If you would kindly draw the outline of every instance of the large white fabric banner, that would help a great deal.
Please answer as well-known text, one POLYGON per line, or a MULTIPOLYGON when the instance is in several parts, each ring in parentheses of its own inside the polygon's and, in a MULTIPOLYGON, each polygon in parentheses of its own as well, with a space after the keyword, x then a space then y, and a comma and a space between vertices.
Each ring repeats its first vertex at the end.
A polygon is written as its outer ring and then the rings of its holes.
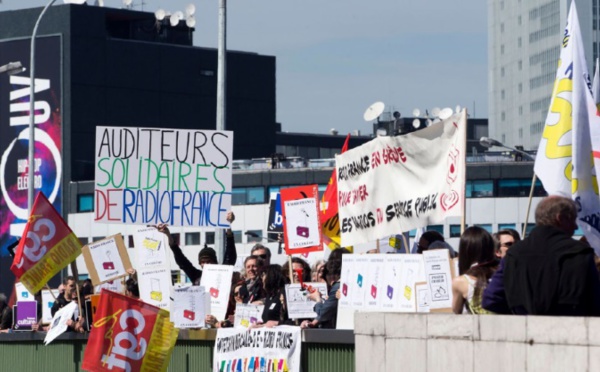
POLYGON ((441 223, 447 216, 461 216, 464 202, 466 115, 464 110, 447 119, 424 129, 406 135, 393 137, 378 137, 363 145, 336 156, 336 162, 338 189, 338 202, 342 242, 343 247, 367 242, 427 225, 441 223))
POLYGON ((233 131, 222 131, 145 128, 96 127, 95 201, 95 221, 106 223, 149 224, 165 223, 175 226, 229 227, 226 216, 231 204, 233 137, 233 131))
POLYGON ((215 342, 213 371, 217 372, 280 371, 300 372, 301 336, 300 327, 286 326, 279 326, 272 328, 261 328, 248 330, 244 328, 218 328, 217 337, 215 342))

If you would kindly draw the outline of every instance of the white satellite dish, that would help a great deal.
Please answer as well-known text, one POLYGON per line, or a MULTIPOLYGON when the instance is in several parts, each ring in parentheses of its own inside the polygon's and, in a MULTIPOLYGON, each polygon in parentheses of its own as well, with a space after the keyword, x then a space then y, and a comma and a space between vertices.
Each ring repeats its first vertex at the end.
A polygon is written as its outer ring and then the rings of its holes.
POLYGON ((372 104, 372 105, 367 108, 363 116, 364 120, 368 122, 371 121, 376 120, 383 112, 385 108, 385 104, 379 101, 372 104))
POLYGON ((176 13, 170 16, 170 25, 174 27, 177 26, 177 25, 181 19, 179 18, 177 13, 176 13))
POLYGON ((455 109, 455 113, 458 113, 462 111, 462 107, 460 105, 456 105, 455 109))
POLYGON ((438 117, 440 112, 440 108, 438 107, 434 107, 431 111, 431 115, 434 117, 438 117))
POLYGON ((180 19, 178 20, 183 20, 185 18, 183 12, 181 11, 177 11, 173 14, 175 15, 180 19))
POLYGON ((421 124, 420 125, 420 120, 418 119, 414 119, 412 123, 412 124, 415 129, 419 128, 421 124))
POLYGON ((163 9, 159 9, 155 11, 155 17, 158 21, 162 21, 165 18, 166 14, 165 10, 163 9))
POLYGON ((130 7, 133 1, 134 0, 124 0, 122 1, 124 6, 129 7, 130 7))
POLYGON ((429 127, 432 123, 432 120, 431 119, 427 119, 426 125, 429 127))
POLYGON ((419 117, 421 113, 419 109, 418 108, 414 108, 416 109, 413 109, 412 113, 414 117, 419 117))
POLYGON ((187 5, 185 11, 186 9, 186 15, 190 16, 195 14, 196 9, 194 4, 191 3, 187 5))
POLYGON ((195 27, 196 23, 196 21, 194 17, 190 15, 186 19, 186 23, 187 27, 191 28, 195 27))
POLYGON ((439 118, 443 120, 450 118, 453 114, 453 112, 451 108, 443 108, 439 113, 439 118))

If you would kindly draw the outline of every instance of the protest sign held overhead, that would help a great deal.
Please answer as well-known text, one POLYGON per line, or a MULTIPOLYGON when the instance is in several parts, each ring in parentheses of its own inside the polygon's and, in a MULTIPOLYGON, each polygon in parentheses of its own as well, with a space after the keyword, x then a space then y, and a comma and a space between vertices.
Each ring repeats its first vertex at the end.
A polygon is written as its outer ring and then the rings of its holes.
POLYGON ((301 327, 282 326, 272 328, 261 328, 248 330, 244 328, 219 328, 215 342, 213 368, 213 372, 262 371, 300 372, 301 338, 301 327))
POLYGON ((107 238, 87 245, 83 247, 82 251, 92 284, 97 285, 127 276, 128 274, 127 270, 132 268, 127 250, 124 244, 122 235, 118 234, 107 238))
POLYGON ((151 224, 166 223, 173 226, 198 226, 224 228, 229 226, 225 218, 231 203, 233 131, 188 130, 144 128, 97 127, 96 134, 95 221, 107 223, 151 224))
POLYGON ((157 266, 165 266, 169 264, 167 257, 167 253, 168 239, 165 234, 161 233, 154 227, 145 227, 137 230, 133 235, 136 254, 136 266, 138 269, 157 266))
POLYGON ((32 293, 36 293, 58 272, 76 259, 81 253, 81 243, 66 223, 48 200, 43 193, 38 193, 33 206, 32 213, 16 250, 11 270, 26 288, 32 293))
POLYGON ((132 298, 103 289, 93 325, 84 354, 82 369, 90 371, 166 371, 179 331, 169 320, 169 312, 132 298))
POLYGON ((462 216, 464 201, 465 166, 466 112, 464 111, 424 129, 406 135, 394 137, 378 137, 363 145, 336 156, 339 216, 341 229, 341 246, 348 246, 371 241, 423 226, 440 223, 448 216, 462 216))
POLYGON ((307 253, 313 251, 323 250, 319 206, 317 185, 310 185, 284 189, 280 190, 284 227, 284 236, 286 253, 289 255, 296 253, 307 253))

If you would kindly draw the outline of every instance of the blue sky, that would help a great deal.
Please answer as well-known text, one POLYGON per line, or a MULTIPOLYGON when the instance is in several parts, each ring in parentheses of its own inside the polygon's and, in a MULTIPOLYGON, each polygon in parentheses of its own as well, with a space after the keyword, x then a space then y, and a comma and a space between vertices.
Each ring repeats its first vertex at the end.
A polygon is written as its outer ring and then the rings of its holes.
MULTIPOLYGON (((454 107, 461 104, 477 117, 487 117, 487 0, 303 0, 228 0, 228 48, 277 56, 277 119, 284 131, 326 133, 334 127, 342 134, 358 129, 363 133, 371 132, 371 123, 364 122, 362 115, 366 108, 375 101, 384 101, 389 109, 399 111, 405 116, 411 116, 412 108, 454 107)), ((160 8, 171 11, 182 10, 191 2, 196 6, 195 46, 217 47, 217 31, 218 0, 145 0, 144 10, 152 12, 160 8)), ((47 0, 2 0, 0 10, 7 10, 43 6, 47 0)), ((122 0, 104 0, 105 6, 121 7, 122 0)), ((141 10, 141 0, 133 0, 136 9, 141 10)))

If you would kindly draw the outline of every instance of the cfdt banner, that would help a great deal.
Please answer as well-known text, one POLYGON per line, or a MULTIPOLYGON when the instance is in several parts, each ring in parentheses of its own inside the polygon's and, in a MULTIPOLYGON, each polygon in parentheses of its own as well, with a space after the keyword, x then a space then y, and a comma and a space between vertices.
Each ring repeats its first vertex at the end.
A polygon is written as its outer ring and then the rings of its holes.
POLYGON ((149 224, 165 223, 176 226, 229 227, 225 217, 231 205, 233 131, 189 130, 146 128, 96 127, 95 220, 107 223, 149 224))
MULTIPOLYGON (((29 181, 28 176, 29 119, 30 91, 31 84, 29 76, 30 62, 30 39, 0 41, 0 66, 12 61, 21 61, 27 71, 12 75, 6 73, 0 74, 0 192, 0 233, 1 255, 8 255, 6 247, 22 234, 28 217, 27 198, 29 181)), ((34 118, 35 150, 34 177, 35 193, 41 191, 46 195, 56 210, 60 213, 62 200, 61 183, 62 160, 61 156, 62 146, 61 133, 62 120, 61 95, 61 39, 58 35, 51 37, 37 37, 36 42, 36 65, 34 118)))

